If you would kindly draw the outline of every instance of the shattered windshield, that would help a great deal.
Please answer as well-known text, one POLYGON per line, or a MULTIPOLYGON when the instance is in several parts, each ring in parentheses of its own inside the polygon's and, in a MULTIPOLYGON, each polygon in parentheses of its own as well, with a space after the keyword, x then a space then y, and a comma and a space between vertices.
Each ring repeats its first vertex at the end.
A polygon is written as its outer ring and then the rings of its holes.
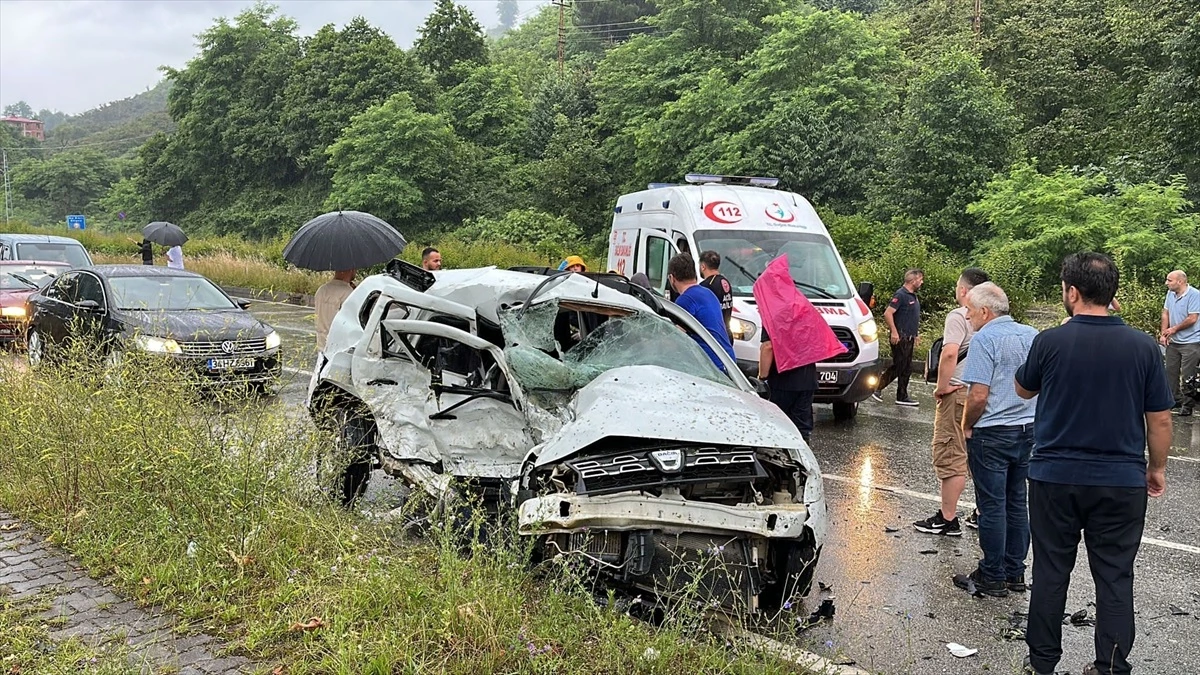
POLYGON ((561 309, 555 299, 532 308, 518 319, 516 310, 502 313, 500 317, 505 339, 505 355, 514 376, 525 389, 567 391, 582 388, 606 371, 621 367, 641 365, 657 366, 731 386, 729 378, 717 369, 702 349, 681 329, 668 320, 646 313, 611 315, 561 309))

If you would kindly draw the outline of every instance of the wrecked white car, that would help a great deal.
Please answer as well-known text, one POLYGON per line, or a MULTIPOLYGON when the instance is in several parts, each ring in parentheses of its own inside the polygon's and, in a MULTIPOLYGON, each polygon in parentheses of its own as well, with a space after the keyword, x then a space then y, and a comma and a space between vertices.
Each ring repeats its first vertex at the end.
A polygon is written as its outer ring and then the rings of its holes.
POLYGON ((820 472, 814 455, 786 416, 763 398, 714 342, 724 369, 718 368, 690 336, 712 337, 687 313, 617 276, 482 269, 430 272, 396 261, 385 274, 369 277, 351 294, 332 325, 322 365, 314 375, 308 405, 315 420, 332 423, 357 459, 341 474, 343 500, 359 495, 373 466, 440 499, 465 485, 494 510, 515 508, 521 534, 536 537, 542 556, 568 555, 590 560, 614 581, 666 596, 692 587, 726 608, 772 609, 797 594, 807 593, 828 526, 820 472))

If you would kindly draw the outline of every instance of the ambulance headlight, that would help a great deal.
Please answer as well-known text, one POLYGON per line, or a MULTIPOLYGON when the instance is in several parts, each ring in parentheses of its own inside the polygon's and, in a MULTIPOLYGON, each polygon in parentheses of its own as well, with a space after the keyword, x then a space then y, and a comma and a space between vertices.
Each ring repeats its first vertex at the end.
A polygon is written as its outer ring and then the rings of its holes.
POLYGON ((859 324, 858 329, 859 334, 865 343, 871 343, 878 339, 878 330, 876 322, 873 318, 870 318, 859 324))
POLYGON ((729 323, 729 330, 734 340, 747 341, 751 340, 755 335, 757 331, 757 327, 754 323, 735 317, 731 317, 729 323))

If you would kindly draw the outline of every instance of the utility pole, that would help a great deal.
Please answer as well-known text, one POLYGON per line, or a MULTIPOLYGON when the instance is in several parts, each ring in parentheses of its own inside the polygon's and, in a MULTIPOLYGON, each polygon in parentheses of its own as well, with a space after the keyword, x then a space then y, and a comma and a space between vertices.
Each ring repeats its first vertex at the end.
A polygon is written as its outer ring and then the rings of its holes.
POLYGON ((976 41, 977 43, 979 41, 981 34, 982 0, 975 0, 974 7, 973 25, 976 41))
POLYGON ((565 10, 569 5, 569 0, 551 0, 551 5, 555 6, 559 8, 558 45, 558 72, 561 79, 563 71, 565 50, 565 10))
POLYGON ((11 192, 9 170, 7 159, 7 150, 0 147, 0 169, 3 173, 4 199, 4 215, 6 228, 8 226, 11 218, 11 192))

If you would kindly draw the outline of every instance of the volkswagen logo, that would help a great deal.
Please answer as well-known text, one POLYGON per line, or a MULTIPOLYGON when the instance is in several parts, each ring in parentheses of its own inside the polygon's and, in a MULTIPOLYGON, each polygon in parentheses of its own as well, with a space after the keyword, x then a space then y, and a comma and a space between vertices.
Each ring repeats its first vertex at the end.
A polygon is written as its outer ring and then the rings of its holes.
POLYGON ((235 342, 231 341, 223 341, 220 346, 221 350, 226 354, 233 354, 236 346, 235 342))

